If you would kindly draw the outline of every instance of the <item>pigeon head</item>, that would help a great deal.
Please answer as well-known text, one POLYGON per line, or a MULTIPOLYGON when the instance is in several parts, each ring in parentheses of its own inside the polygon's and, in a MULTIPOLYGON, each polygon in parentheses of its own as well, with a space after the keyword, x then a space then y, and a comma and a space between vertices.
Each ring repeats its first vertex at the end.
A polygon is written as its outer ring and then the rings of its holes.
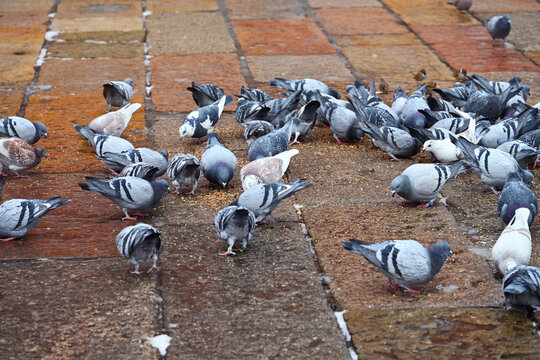
POLYGON ((163 156, 167 161, 169 156, 168 151, 164 150, 163 150, 159 151, 159 152, 162 156, 163 154, 163 156))
POLYGON ((404 198, 406 198, 411 191, 411 183, 409 177, 405 175, 401 175, 393 179, 392 184, 391 182, 392 195, 393 197, 396 193, 399 195, 404 198))
POLYGON ((44 147, 40 146, 35 148, 37 154, 39 158, 46 158, 47 156, 46 149, 44 147))
POLYGON ((127 78, 123 81, 126 83, 130 85, 131 86, 133 86, 133 80, 131 78, 127 78))
POLYGON ((35 122, 34 125, 34 126, 36 130, 36 137, 40 138, 41 137, 47 137, 47 128, 43 123, 39 122, 35 122))
POLYGON ((520 182, 524 180, 519 172, 512 172, 513 173, 509 173, 507 176, 506 182, 520 182))
POLYGON ((430 255, 431 263, 431 274, 434 275, 439 272, 447 258, 452 254, 451 247, 446 241, 442 241, 437 243, 428 249, 430 255))
POLYGON ((525 207, 521 207, 514 211, 515 212, 513 217, 509 223, 508 226, 518 228, 523 228, 527 227, 528 229, 528 220, 531 213, 529 209, 525 207))
POLYGON ((522 173, 523 180, 526 184, 531 185, 533 182, 534 176, 531 172, 527 170, 523 170, 522 173))
POLYGON ((394 96, 393 98, 394 100, 401 97, 406 97, 406 93, 404 89, 399 85, 398 86, 394 92, 394 96))
POLYGON ((186 122, 179 128, 180 137, 182 140, 184 136, 192 137, 194 135, 195 129, 190 123, 186 122))
POLYGON ((160 179, 158 180, 151 183, 151 184, 154 191, 153 202, 153 204, 157 203, 160 200, 164 193, 169 191, 169 185, 166 179, 160 179))
POLYGON ((219 137, 217 133, 209 133, 208 136, 207 146, 206 148, 208 149, 216 145, 220 145, 219 137))

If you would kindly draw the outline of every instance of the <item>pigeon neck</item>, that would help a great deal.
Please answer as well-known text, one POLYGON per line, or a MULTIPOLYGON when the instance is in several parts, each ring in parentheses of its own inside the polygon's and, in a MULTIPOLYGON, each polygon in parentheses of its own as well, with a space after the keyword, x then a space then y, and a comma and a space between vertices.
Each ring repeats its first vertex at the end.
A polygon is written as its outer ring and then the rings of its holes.
POLYGON ((431 264, 431 274, 435 274, 440 271, 447 258, 450 254, 450 250, 447 251, 441 247, 444 246, 439 242, 427 250, 430 254, 431 264))

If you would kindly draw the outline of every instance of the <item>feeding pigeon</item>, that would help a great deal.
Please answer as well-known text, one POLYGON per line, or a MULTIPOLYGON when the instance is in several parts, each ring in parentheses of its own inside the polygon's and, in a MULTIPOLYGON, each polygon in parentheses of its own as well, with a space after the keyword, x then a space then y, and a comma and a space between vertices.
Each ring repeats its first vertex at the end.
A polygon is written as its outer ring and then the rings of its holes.
POLYGON ((517 209, 513 217, 501 234, 492 249, 492 258, 499 272, 504 275, 517 266, 522 265, 528 265, 530 260, 532 248, 531 240, 531 236, 528 224, 528 220, 530 213, 528 208, 523 207, 517 209))
POLYGON ((404 89, 403 90, 399 84, 398 86, 394 92, 392 106, 391 104, 391 109, 399 116, 401 116, 402 110, 404 106, 408 99, 408 98, 404 89))
POLYGON ((264 91, 256 88, 251 88, 253 89, 243 87, 242 85, 241 90, 241 94, 236 95, 236 96, 244 99, 256 102, 263 103, 265 102, 273 99, 273 97, 264 91))
MULTIPOLYGON (((35 148, 20 138, 12 137, 14 138, 0 138, 0 162, 7 168, 15 173, 17 177, 26 177, 26 176, 18 174, 18 171, 28 170, 38 165, 43 158, 47 157, 45 148, 40 146, 35 148)), ((8 176, 2 173, 1 175, 8 176)))
POLYGON ((285 122, 287 115, 296 109, 301 99, 301 91, 299 90, 286 97, 267 101, 262 104, 264 108, 269 108, 269 110, 266 114, 265 120, 270 122, 277 128, 282 127, 285 122))
POLYGON ((288 150, 271 157, 260 158, 249 163, 242 167, 240 173, 240 177, 243 189, 247 190, 255 185, 282 181, 281 180, 289 165, 290 159, 300 152, 296 149, 288 150))
POLYGON ((238 123, 243 126, 247 123, 253 121, 261 120, 262 121, 266 121, 268 113, 271 109, 262 103, 255 101, 247 100, 243 98, 238 99, 238 103, 235 114, 235 118, 238 123))
POLYGON ((422 150, 430 153, 439 161, 443 163, 448 163, 460 160, 464 158, 462 151, 455 145, 451 142, 450 138, 439 140, 428 140, 424 142, 422 150))
MULTIPOLYGON (((123 177, 102 179, 93 177, 84 177, 88 183, 79 183, 78 185, 84 190, 95 191, 100 193, 122 207, 125 217, 121 220, 134 220, 137 218, 129 216, 128 210, 140 210, 148 208, 156 204, 168 189, 168 182, 163 179, 157 180, 153 182, 149 182, 143 179, 135 177, 123 177)), ((147 214, 138 213, 136 216, 146 216, 147 214)))
POLYGON ((479 89, 487 93, 493 94, 495 95, 500 94, 513 85, 517 88, 521 85, 521 80, 519 77, 515 77, 511 78, 509 82, 499 81, 490 81, 477 74, 473 74, 472 76, 467 76, 479 89))
POLYGON ((130 164, 124 167, 118 176, 121 177, 129 176, 141 178, 150 182, 154 181, 157 178, 156 173, 159 169, 157 167, 144 162, 135 162, 137 163, 130 164))
POLYGON ((502 39, 504 44, 506 38, 509 34, 512 26, 510 18, 507 14, 502 16, 494 16, 484 24, 493 40, 493 45, 496 45, 498 39, 502 39))
POLYGON ((237 242, 241 243, 239 251, 243 252, 246 248, 248 243, 252 238, 256 223, 255 216, 252 211, 247 208, 241 206, 229 205, 217 212, 214 221, 219 238, 227 242, 229 246, 226 251, 221 252, 220 255, 237 255, 233 250, 233 245, 237 242))
POLYGON ((540 269, 532 266, 518 266, 504 276, 502 283, 502 290, 505 297, 507 308, 521 311, 527 313, 530 311, 540 311, 540 269))
POLYGON ((514 140, 503 143, 496 148, 508 153, 514 157, 518 163, 524 170, 528 170, 529 163, 534 162, 536 163, 536 159, 540 154, 540 150, 536 149, 525 143, 519 140, 514 140))
POLYGON ((408 287, 408 285, 419 285, 429 282, 441 269, 447 257, 452 254, 450 246, 447 242, 443 241, 439 242, 427 249, 418 242, 414 240, 391 240, 372 244, 364 241, 353 239, 347 241, 342 241, 343 247, 348 250, 361 255, 365 257, 368 262, 378 268, 380 272, 388 278, 387 286, 394 288, 402 287, 407 292, 420 293, 420 291, 408 287), (393 279, 397 284, 392 283, 393 279))
POLYGON ((221 186, 226 187, 233 177, 236 171, 238 161, 233 152, 228 149, 222 144, 220 143, 218 134, 214 133, 208 134, 208 143, 205 152, 202 154, 200 164, 205 178, 211 183, 221 186))
POLYGON ((217 123, 224 109, 234 98, 230 95, 223 97, 210 105, 205 106, 191 112, 185 117, 183 124, 179 129, 180 137, 182 140, 184 136, 188 136, 192 138, 201 139, 214 131, 214 127, 217 123))
POLYGON ((198 184, 198 180, 201 173, 200 164, 198 160, 194 155, 178 153, 171 159, 167 168, 167 175, 176 188, 176 193, 179 194, 180 187, 191 187, 190 193, 194 194, 198 184))
POLYGON ((158 151, 147 148, 136 148, 123 153, 110 153, 106 152, 102 155, 97 157, 112 171, 117 172, 122 171, 127 166, 135 163, 142 162, 146 163, 155 167, 158 169, 155 174, 155 178, 163 175, 166 171, 168 163, 168 152, 164 150, 158 151))
POLYGON ((470 90, 468 98, 461 108, 461 110, 465 112, 483 116, 492 122, 496 121, 503 113, 509 100, 522 91, 521 88, 512 86, 497 95, 487 93, 473 88, 470 90))
POLYGON ((445 184, 459 174, 469 167, 462 161, 451 164, 428 164, 426 163, 414 164, 405 169, 402 174, 393 179, 391 186, 393 197, 396 193, 407 201, 416 203, 421 202, 427 202, 419 207, 424 207, 433 206, 433 202, 445 184))
MULTIPOLYGON (((373 78, 372 80, 369 92, 366 89, 363 83, 356 79, 354 87, 351 85, 347 86, 346 90, 352 98, 356 99, 364 109, 365 112, 376 111, 380 117, 388 118, 390 115, 396 123, 396 125, 392 124, 387 124, 387 125, 396 127, 400 120, 398 115, 392 108, 387 105, 377 96, 375 84, 375 80, 373 78)), ((353 110, 360 105, 355 104, 347 97, 353 107, 353 110)))
POLYGON ((152 267, 146 272, 151 273, 155 268, 157 271, 158 250, 160 249, 162 240, 160 232, 155 228, 147 224, 139 223, 138 224, 124 228, 116 237, 116 245, 119 252, 126 260, 135 265, 135 269, 130 273, 140 274, 139 269, 140 264, 152 258, 153 262, 152 267))
MULTIPOLYGON (((434 94, 430 94, 427 98, 427 102, 429 106, 429 108, 433 111, 443 111, 452 112, 455 110, 455 106, 450 102, 439 98, 432 95, 434 94)), ((462 86, 461 83, 460 86, 462 86)))
POLYGON ((534 218, 538 212, 538 205, 536 196, 524 183, 520 174, 515 172, 508 174, 506 182, 498 199, 497 204, 497 209, 500 217, 504 224, 508 224, 514 216, 516 210, 520 208, 525 208, 529 209, 528 225, 530 226, 534 218))
POLYGON ((242 193, 231 205, 242 206, 251 210, 254 214, 257 222, 263 221, 279 204, 282 200, 303 189, 314 186, 314 184, 306 184, 306 179, 300 179, 287 184, 283 183, 272 183, 255 185, 242 193))
POLYGON ((117 107, 123 107, 129 103, 133 95, 133 82, 131 78, 127 78, 123 81, 113 81, 103 84, 103 94, 106 100, 108 107, 109 112, 112 106, 117 107))
POLYGON ((318 91, 322 93, 330 95, 336 99, 340 99, 340 95, 339 93, 320 81, 313 79, 308 78, 304 79, 292 80, 288 80, 281 78, 276 78, 272 81, 269 81, 269 84, 273 86, 280 87, 286 90, 291 93, 299 90, 305 92, 314 91, 318 91))
POLYGON ((41 218, 50 211, 62 205, 69 203, 69 199, 63 200, 59 197, 53 197, 46 200, 28 199, 15 199, 9 200, 0 205, 0 241, 6 242, 23 236, 37 225, 41 218))
POLYGON ((244 126, 244 137, 248 145, 252 143, 258 138, 270 133, 276 129, 271 123, 264 120, 253 120, 248 122, 243 123, 242 126, 244 126))
POLYGON ((397 128, 386 126, 379 128, 367 121, 364 122, 365 127, 360 126, 360 129, 371 137, 373 144, 390 155, 392 160, 399 160, 402 158, 409 158, 417 154, 420 150, 422 146, 422 142, 416 138, 412 137, 408 132, 397 128))
POLYGON ((129 104, 116 111, 105 114, 98 117, 91 121, 88 127, 97 133, 103 134, 107 134, 115 136, 120 137, 121 135, 128 125, 131 119, 133 113, 141 107, 141 103, 132 103, 134 104, 129 104))
POLYGON ((498 121, 496 124, 490 126, 478 140, 478 144, 490 148, 495 148, 502 143, 513 140, 530 131, 538 128, 540 124, 540 116, 538 116, 538 109, 534 108, 529 108, 515 117, 510 118, 498 121))
POLYGON ((295 110, 288 115, 287 116, 285 122, 286 124, 290 119, 294 118, 298 121, 295 122, 295 128, 292 132, 295 133, 295 139, 289 144, 291 145, 297 143, 299 143, 299 139, 303 140, 309 136, 315 125, 317 115, 317 111, 320 106, 320 102, 315 100, 311 100, 300 108, 295 110))
POLYGON ((467 130, 469 126, 470 122, 468 118, 454 117, 449 117, 440 120, 433 124, 429 129, 433 130, 434 129, 445 129, 455 134, 461 133, 467 130))
POLYGON ((74 125, 75 130, 76 130, 89 140, 90 144, 95 148, 95 151, 98 156, 101 156, 105 153, 124 153, 134 149, 134 146, 128 141, 119 137, 114 136, 105 134, 98 134, 96 133, 86 125, 82 127, 78 125, 74 125))
POLYGON ((407 101, 404 105, 401 114, 401 121, 409 127, 420 128, 424 128, 426 125, 426 117, 418 110, 429 110, 429 106, 425 97, 426 91, 426 85, 423 85, 410 95, 407 101))
POLYGON ((36 143, 39 139, 43 137, 47 138, 47 127, 43 123, 39 122, 32 122, 29 120, 21 117, 15 116, 10 116, 12 117, 7 117, 1 120, 0 127, 0 136, 5 137, 15 137, 20 138, 24 140, 30 144, 36 143))
POLYGON ((250 161, 269 156, 273 156, 287 150, 288 149, 289 143, 295 124, 298 120, 296 119, 291 119, 281 128, 273 131, 261 137, 257 138, 254 142, 249 145, 248 152, 248 156, 250 161))
POLYGON ((467 140, 461 137, 451 137, 452 142, 463 151, 465 161, 470 165, 486 184, 492 187, 493 192, 497 192, 496 189, 501 189, 505 184, 508 174, 512 172, 519 172, 526 184, 531 184, 533 180, 533 174, 527 170, 523 170, 515 159, 510 154, 498 149, 490 149, 474 144, 467 140))
POLYGON ((192 86, 186 89, 192 92, 193 99, 198 106, 201 107, 207 106, 213 104, 224 96, 224 91, 218 86, 211 84, 197 84, 196 82, 192 82, 192 86))
POLYGON ((445 89, 446 88, 436 88, 432 90, 440 96, 442 99, 451 103, 456 107, 462 108, 467 102, 469 98, 471 90, 475 90, 473 82, 467 82, 464 87, 461 83, 454 84, 454 87, 445 89))

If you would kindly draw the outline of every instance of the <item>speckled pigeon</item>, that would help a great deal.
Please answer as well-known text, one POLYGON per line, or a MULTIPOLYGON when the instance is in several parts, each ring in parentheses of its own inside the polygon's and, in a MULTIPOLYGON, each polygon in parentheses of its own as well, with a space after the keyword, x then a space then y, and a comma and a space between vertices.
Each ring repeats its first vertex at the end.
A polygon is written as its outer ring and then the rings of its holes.
POLYGON ((235 174, 238 162, 236 157, 233 152, 226 148, 219 140, 219 136, 215 133, 208 134, 208 143, 205 152, 202 154, 200 163, 202 171, 205 177, 209 182, 220 186, 227 187, 227 186, 235 174))
POLYGON ((261 120, 262 121, 266 121, 268 112, 270 111, 270 108, 265 106, 264 104, 257 101, 253 101, 240 98, 238 101, 238 105, 235 114, 235 118, 238 123, 243 126, 247 123, 253 121, 261 120))
POLYGON ((92 120, 88 126, 91 129, 96 133, 113 135, 114 136, 120 137, 123 132, 127 127, 132 117, 132 114, 141 107, 141 103, 135 103, 131 104, 127 104, 119 110, 102 115, 92 120))
POLYGON ((500 217, 504 224, 508 224, 514 216, 516 210, 520 208, 525 208, 529 209, 528 225, 530 225, 538 212, 538 203, 535 195, 524 183, 520 174, 516 172, 513 172, 508 175, 506 182, 498 199, 497 204, 497 209, 500 217))
POLYGON ((47 138, 47 128, 42 122, 31 122, 30 120, 16 116, 10 116, 1 120, 0 125, 0 136, 5 137, 17 137, 24 140, 30 144, 34 144, 43 137, 47 138))
POLYGON ((199 161, 193 154, 189 154, 177 153, 170 161, 167 168, 167 175, 176 188, 176 192, 178 195, 181 187, 191 187, 190 193, 194 194, 198 184, 198 180, 201 173, 201 169, 199 161))
POLYGON ((252 239, 256 224, 255 217, 252 211, 247 208, 240 206, 230 205, 223 208, 217 212, 214 221, 219 238, 220 238, 228 243, 228 247, 226 251, 221 252, 220 255, 237 255, 233 250, 233 245, 237 242, 241 243, 239 251, 243 252, 246 248, 248 242, 252 239))
POLYGON ((196 82, 192 82, 192 86, 186 89, 192 92, 193 99, 198 106, 201 107, 207 106, 213 104, 224 96, 224 92, 219 86, 211 84, 197 84, 196 82))
POLYGON ((528 265, 531 257, 532 248, 530 231, 527 223, 530 213, 529 208, 523 207, 517 209, 513 217, 501 234, 492 248, 492 258, 499 272, 504 275, 517 266, 522 265, 528 265))
POLYGON ((152 267, 146 272, 151 273, 155 268, 157 271, 158 250, 160 249, 162 240, 160 232, 155 228, 147 224, 139 223, 138 224, 124 228, 116 237, 116 245, 119 252, 128 262, 135 265, 135 269, 131 273, 136 274, 140 274, 139 265, 147 260, 152 259, 153 263, 152 267))
POLYGON ((534 311, 540 311, 540 269, 532 266, 517 266, 504 277, 502 281, 502 290, 505 297, 507 308, 521 311, 527 313, 534 311))
POLYGON ((36 166, 41 162, 42 158, 46 158, 47 156, 45 148, 41 146, 35 148, 20 138, 12 137, 14 138, 0 138, 0 162, 7 168, 15 173, 17 177, 25 177, 27 176, 18 174, 18 171, 28 170, 36 166))
POLYGON ((268 134, 275 130, 275 127, 269 122, 265 120, 251 120, 253 121, 246 122, 241 125, 244 126, 244 137, 248 145, 252 143, 258 138, 268 134))
POLYGON ((213 132, 216 125, 224 109, 233 99, 232 95, 228 95, 211 104, 200 108, 189 113, 184 119, 183 125, 179 128, 180 138, 182 139, 186 136, 200 140, 202 138, 213 132))
POLYGON ((127 78, 123 81, 113 81, 103 84, 103 94, 106 100, 108 107, 109 112, 112 106, 117 107, 123 107, 129 103, 133 95, 133 82, 131 78, 127 78))

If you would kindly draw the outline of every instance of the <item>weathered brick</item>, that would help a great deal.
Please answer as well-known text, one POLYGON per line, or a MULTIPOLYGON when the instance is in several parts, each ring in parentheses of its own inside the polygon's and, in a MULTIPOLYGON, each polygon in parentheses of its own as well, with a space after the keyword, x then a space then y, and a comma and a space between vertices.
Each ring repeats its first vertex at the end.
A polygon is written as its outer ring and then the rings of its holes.
POLYGON ((460 12, 446 0, 381 0, 386 6, 400 17, 404 21, 409 25, 438 25, 442 24, 449 25, 477 25, 478 21, 468 14, 460 12))
POLYGON ((367 7, 365 8, 352 8, 326 9, 316 10, 317 16, 321 18, 323 25, 328 32, 333 35, 347 35, 370 34, 396 34, 408 32, 408 29, 404 26, 384 8, 376 7, 367 7))
POLYGON ((284 0, 271 1, 271 2, 263 0, 230 0, 225 2, 230 20, 253 19, 279 19, 302 18, 306 17, 305 11, 299 2, 284 0))

